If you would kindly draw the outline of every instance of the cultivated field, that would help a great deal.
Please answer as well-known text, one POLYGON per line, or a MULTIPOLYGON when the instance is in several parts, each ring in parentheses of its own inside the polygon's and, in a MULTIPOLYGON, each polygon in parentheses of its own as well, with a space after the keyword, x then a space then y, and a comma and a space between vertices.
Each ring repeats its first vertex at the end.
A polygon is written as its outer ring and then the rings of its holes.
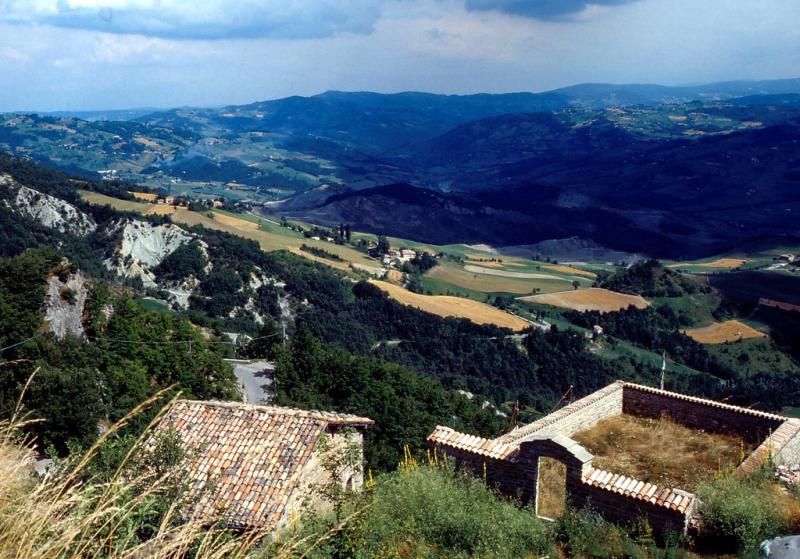
MULTIPOLYGON (((483 293, 509 293, 523 295, 532 293, 535 288, 546 293, 566 290, 571 287, 570 281, 556 275, 534 274, 536 279, 524 277, 520 278, 503 274, 488 274, 469 271, 472 266, 463 267, 457 264, 446 262, 433 268, 426 273, 425 277, 434 279, 466 289, 483 293)), ((487 268, 480 268, 485 271, 500 271, 487 268)))
POLYGON ((594 310, 604 312, 618 311, 632 305, 639 309, 647 307, 649 303, 641 296, 623 294, 600 288, 590 288, 586 289, 534 295, 520 298, 521 301, 548 305, 582 311, 594 310))
POLYGON ((387 280, 397 284, 402 284, 404 279, 404 274, 399 270, 391 268, 387 270, 386 277, 387 280))
POLYGON ((80 197, 89 203, 102 206, 108 205, 119 211, 134 212, 145 214, 153 205, 134 201, 124 200, 94 192, 78 190, 80 197))
POLYGON ((177 211, 186 211, 185 209, 179 208, 175 206, 169 205, 154 205, 150 204, 148 210, 144 213, 147 215, 171 215, 177 211))
POLYGON ((129 191, 129 194, 133 195, 137 200, 142 200, 148 202, 155 202, 158 196, 154 193, 141 192, 129 191))
POLYGON ((764 337, 765 334, 743 323, 736 320, 730 320, 720 323, 715 323, 705 327, 689 329, 684 331, 684 333, 698 342, 706 344, 719 344, 752 338, 764 337))
POLYGON ((471 265, 469 264, 464 266, 464 270, 471 273, 502 277, 506 278, 525 279, 553 279, 552 275, 541 273, 533 273, 501 270, 493 268, 486 268, 481 266, 471 265))
POLYGON ((541 266, 546 269, 564 273, 567 274, 571 274, 583 276, 589 278, 596 278, 596 273, 569 266, 563 265, 549 264, 545 264, 541 266))
POLYGON ((219 212, 214 212, 214 219, 223 224, 236 228, 242 228, 259 230, 260 228, 259 224, 253 221, 243 219, 219 212))
MULTIPOLYGON (((157 205, 153 204, 121 199, 90 191, 79 191, 80 196, 86 201, 92 204, 99 205, 108 205, 119 211, 134 212, 144 215, 171 215, 177 210, 176 206, 168 205, 157 205)), ((133 192, 134 196, 141 199, 138 195, 148 193, 137 193, 133 192)))
POLYGON ((517 331, 530 327, 529 323, 511 314, 491 306, 469 299, 450 296, 431 296, 414 293, 396 285, 382 281, 370 280, 374 285, 387 292, 390 297, 403 304, 414 307, 439 316, 450 316, 468 319, 479 324, 493 324, 517 331))
POLYGON ((681 262, 668 265, 671 268, 684 268, 691 267, 712 268, 731 269, 740 267, 746 264, 749 260, 737 258, 720 258, 710 262, 681 262))
POLYGON ((338 269, 349 269, 349 263, 360 264, 364 266, 379 267, 379 263, 354 249, 332 243, 305 238, 277 225, 267 231, 263 230, 258 218, 254 221, 215 211, 210 213, 214 216, 210 217, 205 213, 201 213, 189 211, 181 211, 172 216, 173 221, 189 225, 200 225, 210 228, 224 231, 257 241, 265 251, 288 250, 302 257, 322 263, 338 269), (341 257, 343 262, 320 258, 300 250, 302 244, 317 247, 341 257))
POLYGON ((199 225, 207 228, 226 232, 258 242, 264 251, 287 250, 305 258, 342 270, 349 270, 351 263, 375 274, 380 268, 380 264, 375 260, 352 248, 327 242, 304 238, 301 234, 287 229, 271 221, 251 215, 234 215, 223 211, 197 212, 171 206, 124 200, 89 191, 80 191, 81 197, 88 202, 97 205, 109 205, 117 210, 139 213, 143 215, 169 215, 173 222, 189 226, 199 225), (343 261, 336 261, 317 257, 299 249, 302 244, 319 248, 339 256, 343 261))

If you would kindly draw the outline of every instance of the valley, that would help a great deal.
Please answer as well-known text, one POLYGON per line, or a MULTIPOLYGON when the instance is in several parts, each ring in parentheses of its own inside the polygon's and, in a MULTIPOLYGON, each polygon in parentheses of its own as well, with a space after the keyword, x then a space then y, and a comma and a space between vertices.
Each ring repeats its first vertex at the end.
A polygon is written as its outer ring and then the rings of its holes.
POLYGON ((745 85, 719 85, 721 92, 697 102, 684 88, 617 87, 614 104, 608 102, 611 86, 596 85, 539 94, 443 96, 409 93, 390 95, 336 92, 213 109, 178 109, 147 114, 128 113, 130 121, 86 120, 67 115, 0 115, 0 149, 88 177, 141 183, 171 195, 199 199, 219 198, 253 205, 275 222, 283 218, 333 227, 344 221, 363 231, 439 244, 525 245, 577 236, 617 251, 674 259, 710 256, 757 235, 799 234, 791 212, 798 212, 796 143, 800 133, 800 86, 793 80, 745 85))
MULTIPOLYGON (((17 116, 0 122, 0 143, 17 155, 0 154, 0 343, 11 374, 0 378, 0 405, 10 409, 31 363, 44 368, 43 380, 33 380, 32 405, 64 429, 30 427, 31 436, 65 457, 77 440, 88 445, 98 438, 97 426, 119 418, 159 390, 179 389, 195 399, 261 399, 261 386, 245 361, 269 369, 270 403, 358 414, 375 420, 364 440, 364 461, 377 472, 388 472, 423 455, 427 436, 438 424, 491 439, 621 379, 765 411, 796 415, 800 398, 800 240, 794 219, 799 99, 791 95, 622 107, 555 105, 544 112, 495 114, 503 108, 529 108, 529 96, 450 99, 462 109, 447 113, 437 96, 425 97, 435 108, 420 109, 416 97, 402 97, 404 130, 372 142, 397 116, 364 102, 398 103, 397 98, 325 94, 332 118, 301 116, 283 100, 247 108, 179 110, 134 116, 136 123, 70 121, 70 117, 17 116), (363 122, 341 122, 342 103, 364 117, 363 122), (70 151, 96 155, 92 163, 70 151), (68 407, 54 400, 66 392, 68 407)), ((630 444, 631 471, 641 476, 643 451, 630 444)), ((653 425, 626 426, 633 433, 653 431, 653 425)), ((293 100, 319 109, 319 97, 293 100)), ((594 443, 612 435, 593 432, 594 443)))

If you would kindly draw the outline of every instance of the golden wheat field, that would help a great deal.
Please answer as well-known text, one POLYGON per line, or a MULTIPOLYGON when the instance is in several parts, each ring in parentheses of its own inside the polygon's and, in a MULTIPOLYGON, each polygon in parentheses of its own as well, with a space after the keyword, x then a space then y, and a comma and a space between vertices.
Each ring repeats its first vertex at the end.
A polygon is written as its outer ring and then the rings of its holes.
POLYGON ((740 267, 749 261, 745 259, 729 258, 721 258, 710 262, 700 263, 682 262, 669 265, 668 267, 672 268, 687 267, 692 266, 714 268, 722 268, 731 269, 740 267))
POLYGON ((596 274, 595 273, 570 266, 564 265, 550 264, 541 265, 543 268, 564 273, 578 275, 590 278, 595 278, 596 274))
POLYGON ((119 211, 126 211, 144 213, 152 206, 149 204, 128 200, 124 200, 95 192, 81 190, 79 193, 82 199, 92 204, 101 206, 108 205, 119 211))
POLYGON ((685 330, 684 333, 698 342, 706 344, 718 344, 736 341, 743 339, 762 337, 766 335, 765 334, 743 323, 736 320, 730 320, 720 323, 714 323, 705 327, 689 329, 685 330))
POLYGON ((260 228, 259 224, 255 222, 235 217, 226 214, 215 212, 213 214, 215 220, 226 225, 229 225, 233 227, 259 230, 260 228))
POLYGON ((518 331, 530 326, 529 323, 516 316, 480 302, 460 297, 446 296, 432 296, 413 293, 401 287, 384 281, 370 280, 371 283, 388 293, 390 297, 403 304, 417 308, 433 314, 446 317, 450 316, 468 319, 479 324, 492 324, 518 331))
POLYGON ((615 292, 601 288, 590 288, 586 289, 534 295, 520 298, 520 300, 535 303, 549 305, 581 311, 589 311, 594 310, 604 312, 618 311, 632 305, 639 309, 647 307, 649 303, 642 297, 637 295, 629 295, 615 292))
MULTIPOLYGON (((144 212, 147 215, 171 215, 176 212, 179 208, 172 205, 159 204, 157 205, 150 205, 149 209, 144 212)), ((182 211, 186 211, 185 209, 182 211)))
POLYGON ((387 280, 393 283, 402 284, 404 279, 404 274, 399 270, 391 268, 387 270, 386 277, 387 280))
POLYGON ((129 191, 129 194, 133 195, 137 200, 141 200, 149 202, 155 202, 158 196, 154 193, 140 192, 133 191, 129 191))

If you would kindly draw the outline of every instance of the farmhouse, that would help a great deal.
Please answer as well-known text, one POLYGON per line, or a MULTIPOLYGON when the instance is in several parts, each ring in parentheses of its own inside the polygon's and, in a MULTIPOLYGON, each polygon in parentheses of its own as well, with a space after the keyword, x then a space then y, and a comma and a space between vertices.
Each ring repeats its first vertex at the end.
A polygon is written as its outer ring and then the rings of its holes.
MULTIPOLYGON (((322 503, 315 495, 315 486, 330 481, 322 464, 325 448, 330 452, 341 452, 345 445, 355 444, 361 450, 364 430, 373 423, 370 419, 344 414, 225 402, 179 400, 174 402, 155 430, 163 432, 176 432, 186 449, 190 504, 185 516, 214 519, 221 517, 233 529, 260 529, 273 532, 281 528, 298 513, 303 503, 310 502, 320 507, 322 503)), ((361 464, 343 473, 340 482, 348 488, 359 489, 364 481, 361 464)))
POLYGON ((390 248, 384 256, 383 259, 383 263, 387 265, 393 262, 400 264, 413 260, 417 255, 416 251, 409 249, 392 249, 390 248))
MULTIPOLYGON (((656 532, 685 532, 698 506, 698 500, 690 491, 659 480, 657 475, 637 477, 601 468, 592 463, 595 457, 572 437, 614 417, 661 419, 699 432, 739 438, 754 451, 734 465, 740 473, 752 471, 769 459, 775 462, 797 464, 800 460, 800 419, 794 419, 621 381, 610 385, 539 420, 491 440, 460 433, 439 425, 427 439, 431 447, 455 460, 456 465, 480 475, 504 494, 533 502, 538 515, 544 516, 543 505, 550 496, 544 494, 545 477, 553 477, 542 465, 553 461, 563 466, 560 481, 562 498, 577 509, 588 505, 611 521, 628 522, 645 517, 656 532)), ((673 448, 667 442, 667 449, 653 447, 653 451, 681 452, 677 443, 673 448)), ((687 451, 686 460, 692 460, 687 451)))

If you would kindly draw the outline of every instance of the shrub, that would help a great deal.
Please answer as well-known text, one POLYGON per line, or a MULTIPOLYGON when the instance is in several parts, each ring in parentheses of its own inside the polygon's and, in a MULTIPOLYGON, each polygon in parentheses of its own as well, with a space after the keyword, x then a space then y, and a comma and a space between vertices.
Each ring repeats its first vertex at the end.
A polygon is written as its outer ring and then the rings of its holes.
POLYGON ((680 535, 666 534, 662 547, 657 547, 652 536, 652 530, 645 518, 636 519, 627 529, 604 520, 596 511, 568 509, 554 525, 555 539, 566 557, 601 559, 680 559, 687 556, 686 550, 682 548, 683 540, 680 535))
MULTIPOLYGON (((540 557, 552 549, 549 532, 542 522, 531 512, 499 499, 480 480, 458 474, 446 466, 427 466, 401 468, 396 472, 380 476, 371 491, 367 492, 353 508, 365 510, 347 528, 348 556, 356 559, 413 557, 422 558, 444 557, 502 559, 540 557)), ((312 557, 335 557, 334 553, 319 546, 312 557)))
POLYGON ((60 289, 60 298, 65 302, 70 305, 74 305, 76 301, 76 293, 70 288, 65 286, 60 289))
POLYGON ((763 539, 777 535, 784 526, 781 510, 777 505, 775 493, 771 484, 762 477, 756 476, 741 478, 729 473, 708 482, 701 484, 697 493, 703 504, 701 511, 703 520, 701 539, 701 545, 723 551, 736 551, 740 552, 754 549, 763 539))

